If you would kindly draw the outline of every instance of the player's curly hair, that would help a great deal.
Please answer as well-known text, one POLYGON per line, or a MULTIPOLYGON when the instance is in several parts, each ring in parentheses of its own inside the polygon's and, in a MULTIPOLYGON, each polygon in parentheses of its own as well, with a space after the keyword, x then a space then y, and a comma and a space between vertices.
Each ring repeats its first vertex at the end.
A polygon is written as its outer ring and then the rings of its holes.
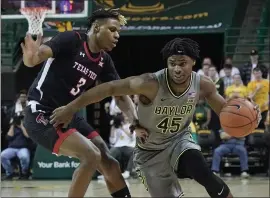
POLYGON ((164 47, 161 52, 163 56, 163 59, 166 60, 171 56, 174 55, 186 55, 190 57, 195 60, 199 58, 199 52, 200 54, 199 46, 197 42, 191 39, 187 38, 175 38, 167 43, 164 47))
POLYGON ((102 8, 93 12, 91 16, 88 19, 88 24, 87 33, 90 30, 94 22, 99 19, 114 18, 118 20, 119 20, 121 26, 124 26, 127 22, 126 18, 122 15, 120 14, 119 9, 110 9, 102 8))

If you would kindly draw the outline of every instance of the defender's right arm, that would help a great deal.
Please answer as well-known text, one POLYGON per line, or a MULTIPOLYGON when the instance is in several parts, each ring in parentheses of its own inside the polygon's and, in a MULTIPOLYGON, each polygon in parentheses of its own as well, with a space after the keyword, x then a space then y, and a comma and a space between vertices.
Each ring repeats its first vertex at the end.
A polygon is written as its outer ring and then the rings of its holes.
POLYGON ((23 60, 24 64, 28 67, 33 67, 43 62, 49 58, 53 58, 57 57, 60 53, 67 53, 75 48, 76 48, 76 44, 79 38, 76 34, 77 33, 72 31, 68 31, 66 32, 60 33, 58 34, 49 41, 41 45, 41 41, 42 39, 40 35, 38 36, 36 41, 34 41, 31 35, 27 34, 24 40, 24 43, 21 43, 21 47, 23 52, 23 60))
POLYGON ((108 97, 113 96, 136 95, 143 95, 149 98, 149 94, 150 96, 152 91, 154 93, 158 85, 156 80, 153 78, 153 74, 147 74, 149 73, 138 76, 135 76, 126 78, 121 80, 117 80, 106 83, 101 84, 89 90, 73 101, 66 106, 66 108, 68 108, 72 109, 72 112, 76 112, 82 108, 90 104, 92 104, 100 101, 108 97))
POLYGON ((82 108, 87 106, 87 105, 95 103, 100 101, 110 96, 138 95, 142 95, 149 99, 149 100, 153 100, 156 95, 158 88, 158 84, 153 74, 144 74, 140 76, 135 76, 120 80, 111 81, 106 83, 101 84, 89 90, 65 106, 55 109, 51 117, 51 122, 56 127, 61 124, 66 124, 70 122, 74 113, 78 112, 82 108))

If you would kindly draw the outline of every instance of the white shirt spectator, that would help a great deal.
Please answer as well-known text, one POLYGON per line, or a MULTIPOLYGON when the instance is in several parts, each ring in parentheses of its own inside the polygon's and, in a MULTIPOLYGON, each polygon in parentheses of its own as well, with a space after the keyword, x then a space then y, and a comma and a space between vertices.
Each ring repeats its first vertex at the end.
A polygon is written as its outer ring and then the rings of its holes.
MULTIPOLYGON (((251 73, 251 81, 254 81, 255 79, 253 72, 252 72, 251 73)), ((257 64, 252 64, 252 71, 254 70, 253 69, 257 67, 257 64)))
POLYGON ((111 131, 111 134, 115 134, 110 136, 110 142, 113 147, 122 147, 126 146, 131 147, 135 147, 136 143, 136 135, 135 133, 131 134, 129 128, 130 124, 125 124, 121 127, 119 128, 115 128, 113 127, 110 129, 114 131, 111 131))
POLYGON ((121 113, 121 111, 118 107, 117 105, 114 97, 112 97, 112 100, 109 107, 109 112, 111 116, 113 116, 121 113))
MULTIPOLYGON (((197 74, 204 75, 204 73, 202 69, 200 69, 196 72, 199 73, 197 74)), ((219 74, 217 72, 216 74, 216 79, 220 78, 219 77, 219 74)))
MULTIPOLYGON (((240 72, 238 68, 236 67, 232 67, 232 72, 231 76, 234 76, 236 74, 240 74, 240 72)), ((224 69, 221 69, 219 74, 220 78, 226 77, 225 76, 225 74, 224 69)))
MULTIPOLYGON (((15 114, 18 115, 22 115, 22 114, 24 110, 24 109, 20 101, 18 100, 15 104, 15 114)), ((26 102, 26 106, 28 104, 27 100, 26 102)))

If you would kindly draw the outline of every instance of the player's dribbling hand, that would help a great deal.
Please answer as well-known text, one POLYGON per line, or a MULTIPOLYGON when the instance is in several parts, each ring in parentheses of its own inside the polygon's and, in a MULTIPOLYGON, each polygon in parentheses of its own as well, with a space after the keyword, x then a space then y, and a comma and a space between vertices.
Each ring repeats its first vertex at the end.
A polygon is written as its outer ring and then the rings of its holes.
POLYGON ((63 128, 66 128, 71 121, 73 117, 73 113, 66 108, 66 106, 61 106, 63 107, 60 107, 54 110, 52 115, 50 117, 50 123, 53 124, 54 127, 58 127, 59 125, 63 125, 63 128))

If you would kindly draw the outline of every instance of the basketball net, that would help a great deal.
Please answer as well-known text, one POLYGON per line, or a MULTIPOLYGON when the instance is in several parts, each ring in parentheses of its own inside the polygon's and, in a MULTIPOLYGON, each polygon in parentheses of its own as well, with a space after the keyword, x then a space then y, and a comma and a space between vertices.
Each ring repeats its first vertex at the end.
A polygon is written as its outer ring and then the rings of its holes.
POLYGON ((40 34, 43 35, 43 30, 42 25, 45 18, 46 14, 47 13, 49 9, 45 7, 27 7, 19 9, 21 10, 19 11, 24 15, 28 22, 28 32, 26 33, 30 33, 32 35, 36 35, 40 34))

